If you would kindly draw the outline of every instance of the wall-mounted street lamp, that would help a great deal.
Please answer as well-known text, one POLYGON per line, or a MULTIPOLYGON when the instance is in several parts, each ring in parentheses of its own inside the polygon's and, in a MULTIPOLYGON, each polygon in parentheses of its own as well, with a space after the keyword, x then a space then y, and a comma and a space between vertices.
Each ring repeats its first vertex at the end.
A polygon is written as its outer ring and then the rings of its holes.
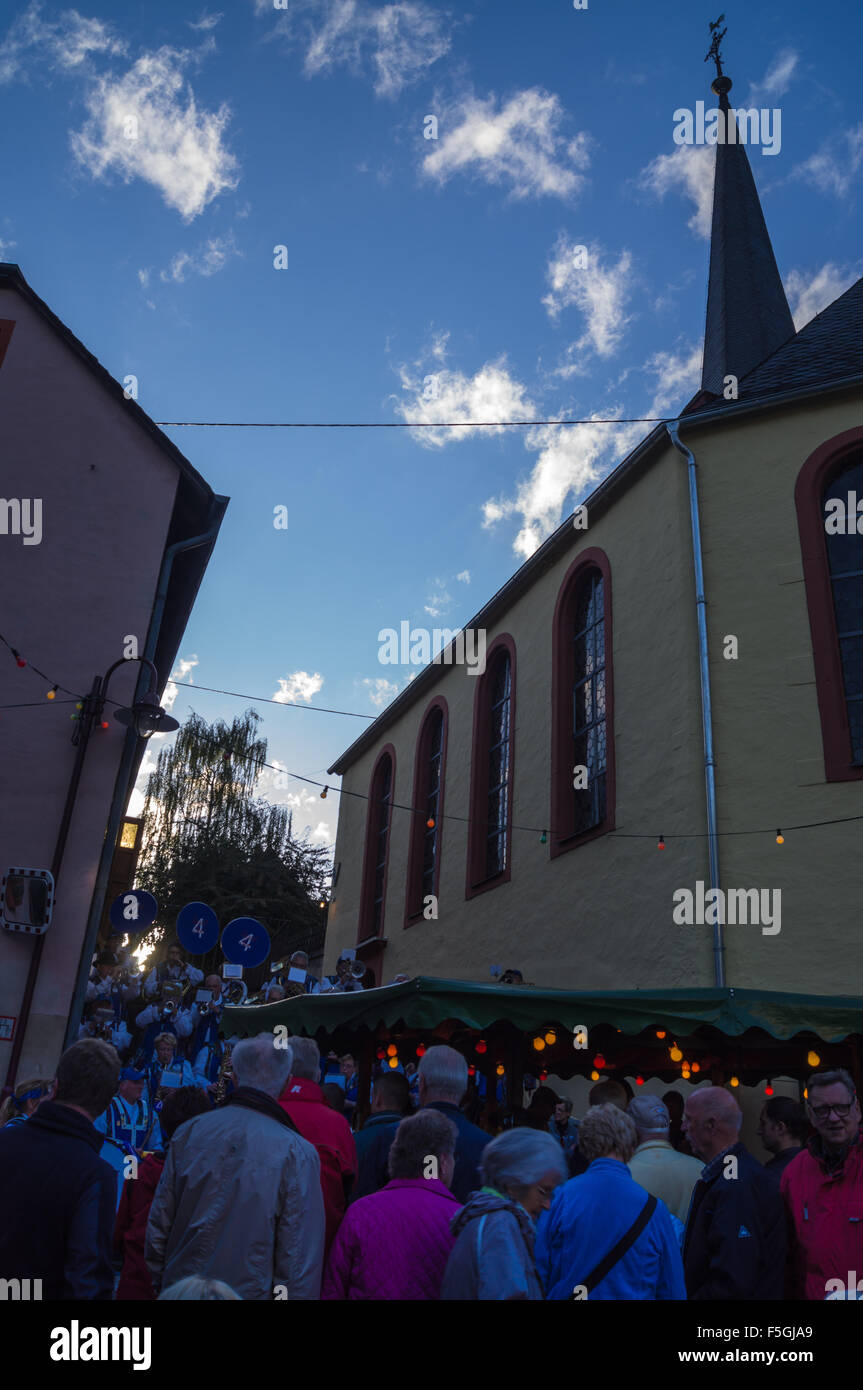
POLYGON ((114 718, 123 725, 134 728, 140 738, 147 739, 155 733, 166 733, 179 729, 179 722, 163 710, 159 703, 157 691, 158 674, 154 663, 146 658, 122 658, 113 664, 106 673, 102 681, 101 698, 105 699, 109 681, 113 671, 126 664, 128 660, 137 660, 149 667, 151 674, 150 688, 142 694, 132 707, 121 707, 114 711, 114 718))

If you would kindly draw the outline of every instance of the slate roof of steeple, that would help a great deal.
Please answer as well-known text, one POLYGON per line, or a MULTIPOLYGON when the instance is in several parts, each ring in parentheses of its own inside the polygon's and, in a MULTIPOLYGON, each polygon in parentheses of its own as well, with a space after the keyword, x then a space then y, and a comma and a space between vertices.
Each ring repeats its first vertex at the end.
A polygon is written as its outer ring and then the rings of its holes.
POLYGON ((725 376, 734 375, 738 382, 794 335, 794 327, 745 147, 739 140, 739 131, 727 97, 732 81, 724 75, 715 78, 711 88, 717 94, 721 113, 719 129, 722 134, 724 121, 732 138, 718 143, 716 149, 708 295, 703 356, 702 389, 721 398, 725 376))

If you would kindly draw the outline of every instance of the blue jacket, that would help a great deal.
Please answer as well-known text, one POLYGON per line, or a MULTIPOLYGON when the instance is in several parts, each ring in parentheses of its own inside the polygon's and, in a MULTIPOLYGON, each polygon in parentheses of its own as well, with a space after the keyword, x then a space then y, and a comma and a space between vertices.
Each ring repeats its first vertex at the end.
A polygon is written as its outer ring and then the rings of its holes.
POLYGON ((534 1261, 534 1229, 532 1220, 520 1205, 489 1189, 481 1189, 449 1224, 457 1242, 449 1256, 441 1291, 441 1299, 449 1301, 501 1301, 511 1299, 541 1301, 543 1296, 534 1261))
POLYGON ((403 1116, 395 1111, 384 1111, 369 1116, 362 1128, 354 1134, 358 1165, 358 1177, 350 1197, 351 1202, 379 1191, 390 1181, 388 1166, 389 1151, 403 1116))
POLYGON ((786 1220, 783 1202, 774 1180, 740 1142, 708 1163, 693 1190, 686 1228, 684 1260, 689 1300, 779 1300, 783 1299, 786 1246, 786 1220), (731 1154, 737 1158, 736 1176, 723 1176, 732 1170, 723 1161, 731 1154))
POLYGON ((115 1176, 110 1167, 98 1157, 103 1138, 85 1116, 67 1106, 45 1100, 25 1124, 0 1129, 0 1278, 41 1279, 43 1300, 111 1300, 113 1289, 111 1250, 117 1191, 115 1176))
MULTIPOLYGON (((536 1257, 537 1269, 549 1300, 571 1300, 576 1289, 633 1225, 649 1196, 633 1179, 626 1165, 612 1158, 595 1159, 583 1175, 571 1179, 555 1190, 549 1210, 541 1215, 537 1227, 536 1257)), ((650 1220, 631 1247, 588 1296, 592 1301, 686 1300, 686 1288, 680 1251, 667 1207, 659 1200, 650 1220)))
POLYGON ((437 1110, 447 1116, 458 1128, 458 1137, 455 1154, 455 1167, 451 1190, 458 1201, 464 1205, 472 1192, 480 1187, 479 1165, 484 1149, 493 1137, 469 1121, 454 1103, 447 1102, 431 1102, 426 1108, 437 1110))

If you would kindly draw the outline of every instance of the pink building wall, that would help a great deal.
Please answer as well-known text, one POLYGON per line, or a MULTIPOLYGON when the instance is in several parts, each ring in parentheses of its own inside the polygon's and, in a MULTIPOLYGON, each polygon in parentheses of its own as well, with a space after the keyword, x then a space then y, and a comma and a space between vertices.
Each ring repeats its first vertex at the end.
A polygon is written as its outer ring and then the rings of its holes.
MULTIPOLYGON (((134 634, 143 653, 179 478, 177 465, 30 304, 13 290, 0 288, 0 320, 16 321, 0 373, 0 497, 42 499, 42 543, 24 545, 22 536, 0 534, 0 633, 53 680, 82 695, 123 653, 124 637, 134 634)), ((18 1076, 51 1075, 61 1049, 125 734, 106 706, 109 729, 96 729, 90 741, 57 890, 54 920, 47 934, 18 1076)), ((48 683, 0 647, 0 707, 23 701, 38 701, 34 709, 0 709, 0 870, 15 865, 50 869, 76 751, 71 741, 73 704, 45 700, 48 683)), ((0 930, 0 1015, 18 1015, 35 938, 0 930)), ((141 664, 131 663, 113 676, 108 695, 130 704, 141 664)), ((11 1044, 0 1041, 0 1086, 5 1079, 11 1044)))

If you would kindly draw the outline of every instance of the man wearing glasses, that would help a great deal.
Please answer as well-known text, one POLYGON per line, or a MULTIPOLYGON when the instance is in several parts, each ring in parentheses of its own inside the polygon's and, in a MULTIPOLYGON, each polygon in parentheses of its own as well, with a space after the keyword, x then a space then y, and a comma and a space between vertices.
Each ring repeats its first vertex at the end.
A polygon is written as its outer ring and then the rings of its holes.
POLYGON ((788 1295, 795 1299, 822 1300, 838 1287, 837 1280, 846 1288, 846 1297, 863 1297, 863 1136, 860 1131, 861 1113, 852 1078, 843 1068, 816 1074, 808 1082, 808 1115, 816 1134, 782 1174, 781 1189, 788 1213, 790 1234, 788 1295))

